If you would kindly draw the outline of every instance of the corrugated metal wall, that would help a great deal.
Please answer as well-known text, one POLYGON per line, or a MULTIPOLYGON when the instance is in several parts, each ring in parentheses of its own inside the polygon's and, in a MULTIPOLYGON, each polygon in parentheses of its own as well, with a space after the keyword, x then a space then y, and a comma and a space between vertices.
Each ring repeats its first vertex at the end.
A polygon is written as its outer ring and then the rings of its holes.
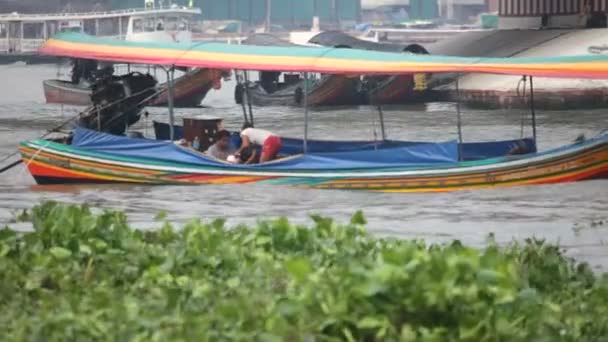
POLYGON ((594 12, 607 12, 608 10, 608 0, 591 0, 592 4, 591 11, 594 12))
POLYGON ((586 7, 592 12, 606 12, 608 9, 608 0, 500 0, 499 5, 499 16, 540 16, 545 14, 550 15, 569 15, 582 13, 586 7))

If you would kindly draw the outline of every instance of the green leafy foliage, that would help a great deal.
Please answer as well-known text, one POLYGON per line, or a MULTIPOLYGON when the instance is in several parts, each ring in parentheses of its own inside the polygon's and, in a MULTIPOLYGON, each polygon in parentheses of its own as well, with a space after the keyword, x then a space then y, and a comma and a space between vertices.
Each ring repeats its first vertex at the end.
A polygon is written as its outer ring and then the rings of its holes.
POLYGON ((586 264, 578 264, 564 256, 559 248, 534 239, 501 247, 490 241, 484 250, 468 248, 456 241, 448 245, 426 245, 422 242, 375 238, 366 234, 364 215, 358 211, 348 225, 340 225, 328 218, 314 216, 312 227, 294 226, 285 219, 261 222, 255 228, 239 227, 228 229, 222 219, 207 224, 195 219, 178 230, 166 223, 156 231, 141 231, 130 227, 123 212, 107 211, 95 216, 87 206, 70 206, 47 202, 20 216, 32 222, 34 232, 19 233, 6 229, 0 232, 0 339, 5 340, 107 340, 162 341, 166 340, 343 341, 399 340, 404 341, 585 341, 602 340, 608 338, 608 278, 593 273, 586 264))

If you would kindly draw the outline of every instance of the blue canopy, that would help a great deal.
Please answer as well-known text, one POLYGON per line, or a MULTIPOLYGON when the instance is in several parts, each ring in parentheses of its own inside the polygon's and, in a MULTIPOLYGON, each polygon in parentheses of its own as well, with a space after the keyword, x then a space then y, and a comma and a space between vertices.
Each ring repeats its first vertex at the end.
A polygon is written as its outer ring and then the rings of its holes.
POLYGON ((110 135, 82 128, 75 128, 73 137, 72 145, 83 150, 128 158, 145 159, 151 161, 209 166, 236 168, 255 168, 273 170, 319 170, 352 169, 387 168, 402 166, 419 166, 458 162, 458 144, 454 141, 439 143, 428 143, 373 150, 322 153, 318 152, 281 159, 267 163, 251 165, 239 165, 229 164, 187 148, 182 147, 169 142, 110 135))

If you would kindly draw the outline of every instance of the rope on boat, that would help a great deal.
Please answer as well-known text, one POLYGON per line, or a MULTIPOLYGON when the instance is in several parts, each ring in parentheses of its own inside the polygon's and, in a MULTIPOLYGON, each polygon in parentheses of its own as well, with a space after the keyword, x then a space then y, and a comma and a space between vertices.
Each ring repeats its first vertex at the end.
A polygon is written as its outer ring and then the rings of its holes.
MULTIPOLYGON (((58 126, 57 126, 36 139, 43 139, 47 137, 51 134, 59 131, 65 126, 71 122, 77 119, 86 113, 94 109, 94 106, 90 106, 83 111, 68 119, 63 122, 58 126)), ((123 98, 110 103, 99 108, 98 110, 102 110, 141 94, 150 89, 148 88, 134 94, 128 97, 123 98)), ((151 100, 162 93, 166 91, 166 89, 160 89, 153 94, 149 96, 133 106, 129 108, 129 110, 138 106, 151 100)), ((0 174, 5 172, 22 163, 24 161, 20 159, 0 169, 0 174)), ((0 159, 0 164, 11 158, 16 157, 19 153, 19 151, 16 151, 0 159)), ((32 158, 38 154, 38 150, 37 152, 32 158)))
MULTIPOLYGON (((21 172, 20 171, 19 178, 25 172, 25 168, 28 168, 32 161, 36 158, 43 148, 48 146, 49 143, 48 140, 44 146, 40 146, 32 156, 25 163, 25 167, 21 172)), ((22 163, 23 163, 23 159, 21 159, 11 164, 9 168, 8 166, 6 169, 7 170, 13 167, 22 163)), ((5 171, 5 169, 1 169, 0 172, 1 173, 5 171)))

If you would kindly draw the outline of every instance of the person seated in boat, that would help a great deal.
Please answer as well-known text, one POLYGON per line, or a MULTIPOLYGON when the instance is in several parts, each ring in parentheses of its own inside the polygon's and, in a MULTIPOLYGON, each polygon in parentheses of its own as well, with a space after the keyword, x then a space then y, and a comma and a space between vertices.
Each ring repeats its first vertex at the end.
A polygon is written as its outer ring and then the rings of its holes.
POLYGON ((206 152, 209 155, 215 158, 226 161, 230 155, 234 153, 236 149, 232 147, 230 139, 231 135, 227 130, 221 130, 216 133, 215 138, 215 143, 211 146, 210 146, 206 152))
POLYGON ((259 158, 260 163, 266 162, 275 159, 282 146, 281 138, 269 131, 255 128, 249 123, 245 123, 240 134, 241 138, 241 145, 238 152, 242 153, 244 149, 252 145, 256 145, 262 148, 259 158))
POLYGON ((526 143, 522 140, 519 140, 509 151, 507 154, 508 155, 521 155, 529 153, 526 143))

